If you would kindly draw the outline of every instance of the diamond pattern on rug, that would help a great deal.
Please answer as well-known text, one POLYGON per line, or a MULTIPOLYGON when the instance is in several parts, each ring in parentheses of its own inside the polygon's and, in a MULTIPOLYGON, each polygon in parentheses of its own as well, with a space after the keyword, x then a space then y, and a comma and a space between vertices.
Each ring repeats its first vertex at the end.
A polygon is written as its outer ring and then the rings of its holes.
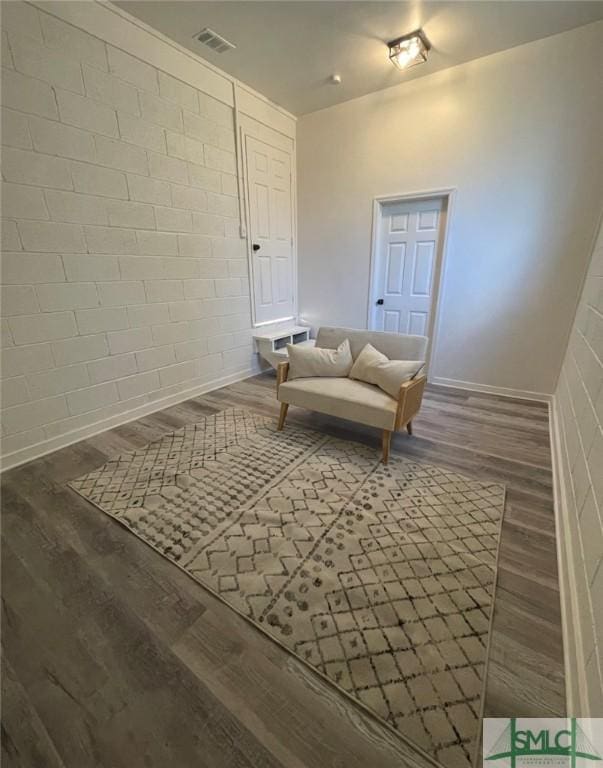
POLYGON ((496 569, 496 557, 504 503, 504 486, 473 481, 449 470, 393 456, 385 468, 372 448, 291 426, 278 433, 272 420, 250 411, 229 409, 187 426, 139 450, 128 452, 69 484, 73 489, 114 517, 294 653, 448 768, 468 768, 476 744, 496 569))

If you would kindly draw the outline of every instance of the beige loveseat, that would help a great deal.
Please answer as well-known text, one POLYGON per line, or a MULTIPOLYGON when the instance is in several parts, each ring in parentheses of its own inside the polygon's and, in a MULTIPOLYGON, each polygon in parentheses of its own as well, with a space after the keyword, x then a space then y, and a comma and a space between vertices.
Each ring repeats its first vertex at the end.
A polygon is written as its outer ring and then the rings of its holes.
MULTIPOLYGON (((412 435, 412 420, 419 410, 427 377, 420 373, 412 379, 401 384, 397 400, 376 386, 349 378, 303 378, 287 381, 289 362, 281 362, 277 370, 277 397, 281 405, 278 429, 283 429, 289 405, 294 405, 382 429, 383 462, 387 464, 392 432, 405 428, 412 435)), ((353 360, 357 357, 368 342, 391 360, 425 360, 428 341, 427 337, 332 327, 320 327, 315 343, 318 348, 336 349, 345 339, 349 339, 353 360)))

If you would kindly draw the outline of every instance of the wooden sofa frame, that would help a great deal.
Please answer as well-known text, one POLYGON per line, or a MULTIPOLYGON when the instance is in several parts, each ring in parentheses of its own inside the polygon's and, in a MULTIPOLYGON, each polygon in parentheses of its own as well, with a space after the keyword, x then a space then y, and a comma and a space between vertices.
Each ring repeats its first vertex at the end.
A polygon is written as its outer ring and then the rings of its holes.
MULTIPOLYGON (((398 395, 394 431, 383 429, 382 434, 382 460, 384 464, 388 463, 391 442, 392 432, 406 428, 409 435, 413 435, 412 420, 419 411, 427 379, 426 375, 422 375, 401 384, 398 395)), ((276 391, 278 396, 279 385, 287 381, 289 370, 289 362, 279 362, 277 369, 276 391)), ((282 430, 284 425, 289 407, 289 403, 281 403, 277 430, 282 430)))

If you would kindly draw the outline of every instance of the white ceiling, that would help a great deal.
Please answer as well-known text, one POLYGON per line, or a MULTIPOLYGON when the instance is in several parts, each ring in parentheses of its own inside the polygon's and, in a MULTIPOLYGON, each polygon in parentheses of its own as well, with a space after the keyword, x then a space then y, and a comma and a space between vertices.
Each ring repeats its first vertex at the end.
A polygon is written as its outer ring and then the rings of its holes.
POLYGON ((261 3, 254 0, 213 2, 201 0, 118 0, 117 5, 297 115, 310 112, 489 54, 577 27, 603 18, 603 1, 530 0, 427 2, 359 2, 310 0, 304 2, 276 0, 261 3), (433 46, 427 63, 405 71, 398 71, 388 60, 385 42, 419 27, 423 28, 433 46), (219 55, 192 38, 207 25, 237 45, 237 49, 219 55), (334 73, 341 74, 342 85, 328 85, 328 77, 334 73))

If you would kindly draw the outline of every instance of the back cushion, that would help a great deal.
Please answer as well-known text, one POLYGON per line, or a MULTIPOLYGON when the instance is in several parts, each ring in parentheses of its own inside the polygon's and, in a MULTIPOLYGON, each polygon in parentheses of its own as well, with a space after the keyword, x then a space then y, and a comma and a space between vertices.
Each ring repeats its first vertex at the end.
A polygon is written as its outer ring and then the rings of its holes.
POLYGON ((423 336, 409 335, 326 326, 319 328, 316 340, 316 347, 331 349, 336 349, 345 339, 349 339, 352 356, 354 361, 368 342, 390 360, 426 360, 428 338, 423 336))

